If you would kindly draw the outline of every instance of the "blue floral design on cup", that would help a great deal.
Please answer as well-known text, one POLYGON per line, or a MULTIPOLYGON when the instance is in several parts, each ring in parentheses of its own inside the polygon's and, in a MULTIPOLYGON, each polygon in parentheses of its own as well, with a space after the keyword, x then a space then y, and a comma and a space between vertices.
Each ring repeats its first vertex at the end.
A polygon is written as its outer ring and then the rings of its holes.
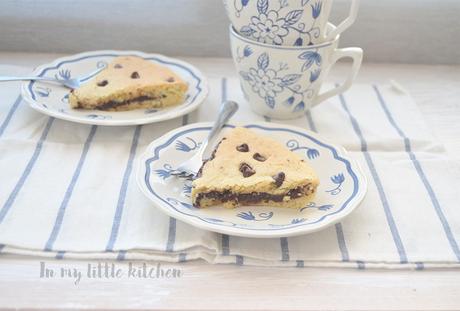
MULTIPOLYGON (((322 0, 318 0, 314 3, 310 5, 310 0, 302 0, 300 6, 296 9, 289 10, 289 4, 287 0, 272 1, 264 0, 257 0, 256 11, 250 18, 248 24, 239 28, 239 32, 244 36, 263 43, 278 45, 292 45, 300 46, 313 44, 315 39, 319 38, 321 31, 321 27, 317 25, 317 21, 322 12, 323 5, 322 0), (308 7, 311 9, 311 18, 307 19, 312 21, 308 27, 305 22, 307 18, 302 18, 305 13, 306 16, 308 7), (296 38, 294 42, 285 42, 285 38, 292 33, 295 33, 296 38)), ((233 8, 236 18, 240 18, 244 9, 248 7, 250 0, 234 0, 233 4, 233 8)))
POLYGON ((268 53, 262 53, 257 59, 257 67, 252 67, 247 71, 240 71, 240 75, 242 79, 248 82, 251 87, 252 91, 265 100, 266 105, 272 109, 275 107, 277 95, 285 91, 291 92, 291 96, 284 102, 285 105, 292 106, 294 105, 296 95, 299 95, 301 99, 299 103, 294 107, 293 111, 295 112, 306 109, 304 101, 305 96, 311 96, 313 93, 311 89, 307 88, 302 90, 302 86, 298 83, 301 79, 303 75, 302 73, 283 74, 283 71, 290 69, 286 64, 280 64, 279 68, 274 69, 270 67, 270 58, 268 53))
POLYGON ((242 52, 240 52, 240 47, 238 47, 236 60, 237 62, 241 62, 244 58, 246 58, 250 57, 253 53, 253 49, 248 45, 246 45, 242 50, 242 52))
POLYGON ((258 16, 254 16, 251 20, 252 24, 241 30, 241 32, 263 43, 281 45, 283 42, 283 38, 290 32, 286 26, 285 28, 286 23, 285 19, 279 17, 277 11, 271 11, 267 13, 263 13, 258 16))
MULTIPOLYGON (((248 39, 239 34, 235 28, 230 25, 230 33, 232 53, 236 68, 239 74, 242 91, 253 111, 263 116, 279 119, 291 119, 303 116, 304 112, 331 97, 341 93, 350 88, 360 67, 363 53, 360 48, 352 48, 338 49, 339 38, 321 45, 309 46, 285 46, 271 45, 248 39), (338 60, 347 57, 353 60, 348 76, 342 84, 326 91, 321 91, 321 87, 331 68, 338 60)), ((328 30, 332 31, 336 29, 331 23, 328 30)))
POLYGON ((349 15, 340 23, 335 31, 329 32, 327 27, 332 7, 332 1, 318 0, 224 0, 224 4, 231 23, 240 35, 252 40, 272 45, 295 46, 306 46, 318 44, 333 40, 337 35, 341 33, 353 24, 356 18, 360 0, 349 0, 350 4, 350 8, 349 15))

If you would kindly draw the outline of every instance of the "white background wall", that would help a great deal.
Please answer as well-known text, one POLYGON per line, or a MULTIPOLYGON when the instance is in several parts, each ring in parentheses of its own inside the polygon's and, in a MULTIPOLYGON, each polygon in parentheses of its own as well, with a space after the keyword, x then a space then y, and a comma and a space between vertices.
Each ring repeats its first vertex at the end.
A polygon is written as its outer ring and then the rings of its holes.
MULTIPOLYGON (((87 50, 106 49, 133 49, 175 55, 200 56, 229 56, 227 27, 228 23, 221 0, 82 0, 78 1, 66 0, 0 0, 0 51, 61 52, 67 53, 87 50)), ((417 63, 429 63, 460 64, 460 0, 362 0, 360 12, 357 22, 342 38, 342 46, 360 46, 365 49, 366 61, 417 63)), ((348 10, 348 0, 335 0, 332 20, 339 20, 348 10)))

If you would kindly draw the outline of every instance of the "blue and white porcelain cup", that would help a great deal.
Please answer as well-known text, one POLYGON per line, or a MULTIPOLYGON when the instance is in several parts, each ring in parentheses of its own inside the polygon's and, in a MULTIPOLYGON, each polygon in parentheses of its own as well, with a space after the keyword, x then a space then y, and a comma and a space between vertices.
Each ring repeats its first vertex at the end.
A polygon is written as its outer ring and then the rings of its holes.
POLYGON ((336 36, 340 34, 352 25, 357 17, 360 0, 349 0, 351 3, 348 17, 344 20, 331 32, 327 32, 327 27, 333 2, 333 0, 223 0, 231 23, 239 34, 249 39, 268 44, 288 46, 301 46, 312 45, 334 40, 336 36))
MULTIPOLYGON (((282 46, 270 45, 250 40, 238 34, 234 28, 230 25, 230 37, 232 54, 240 80, 242 90, 253 111, 261 115, 277 119, 293 119, 303 116, 305 111, 331 97, 344 92, 350 88, 358 73, 361 66, 363 55, 363 49, 355 47, 338 49, 339 35, 333 40, 319 45, 305 46, 282 46), (352 58, 352 63, 349 74, 344 83, 333 89, 320 93, 320 89, 331 68, 341 58, 352 58)), ((329 29, 334 31, 334 27, 330 24, 329 29)))

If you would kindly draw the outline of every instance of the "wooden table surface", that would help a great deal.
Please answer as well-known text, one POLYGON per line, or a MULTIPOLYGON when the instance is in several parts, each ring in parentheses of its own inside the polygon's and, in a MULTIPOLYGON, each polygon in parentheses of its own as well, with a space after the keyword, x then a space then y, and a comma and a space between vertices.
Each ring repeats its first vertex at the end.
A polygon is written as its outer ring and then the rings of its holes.
MULTIPOLYGON (((423 271, 335 269, 327 268, 275 268, 226 265, 210 265, 200 261, 183 264, 163 264, 163 268, 176 268, 181 270, 181 277, 173 279, 134 279, 130 278, 110 279, 101 278, 96 280, 83 279, 76 286, 73 278, 40 278, 40 258, 23 257, 4 255, 0 257, 0 309, 20 308, 25 309, 160 309, 213 310, 218 309, 257 310, 328 310, 343 309, 366 310, 460 310, 460 270, 427 270, 423 271)), ((421 110, 427 123, 455 161, 460 161, 460 66, 441 66, 386 64, 365 64, 357 80, 364 83, 396 81, 411 93, 421 110)), ((20 65, 33 67, 60 55, 42 54, 0 53, 0 64, 20 65)), ((233 66, 230 59, 183 58, 200 68, 206 75, 220 77, 219 72, 226 71, 233 66)), ((85 271, 89 262, 68 260, 46 260, 49 266, 74 268, 85 271)), ((332 73, 337 80, 345 74, 348 64, 339 64, 332 73)), ((115 262, 118 268, 127 269, 127 262, 115 262)))

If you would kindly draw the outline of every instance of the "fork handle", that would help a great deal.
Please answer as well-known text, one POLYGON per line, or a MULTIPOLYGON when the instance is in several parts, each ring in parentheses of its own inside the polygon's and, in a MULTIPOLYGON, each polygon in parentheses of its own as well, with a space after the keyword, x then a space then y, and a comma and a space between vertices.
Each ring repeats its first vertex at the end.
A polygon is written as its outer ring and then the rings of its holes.
POLYGON ((0 76, 0 82, 17 81, 37 80, 50 81, 57 81, 57 79, 48 77, 29 76, 22 77, 10 76, 0 76))
POLYGON ((233 101, 224 101, 221 106, 220 111, 218 117, 213 126, 207 138, 208 142, 214 139, 215 136, 219 133, 222 128, 227 122, 235 113, 238 109, 239 107, 237 103, 233 101))
POLYGON ((221 106, 220 111, 218 117, 213 126, 206 139, 202 144, 199 151, 202 155, 204 152, 209 142, 213 140, 227 122, 235 113, 239 108, 238 104, 233 101, 224 101, 221 106))

